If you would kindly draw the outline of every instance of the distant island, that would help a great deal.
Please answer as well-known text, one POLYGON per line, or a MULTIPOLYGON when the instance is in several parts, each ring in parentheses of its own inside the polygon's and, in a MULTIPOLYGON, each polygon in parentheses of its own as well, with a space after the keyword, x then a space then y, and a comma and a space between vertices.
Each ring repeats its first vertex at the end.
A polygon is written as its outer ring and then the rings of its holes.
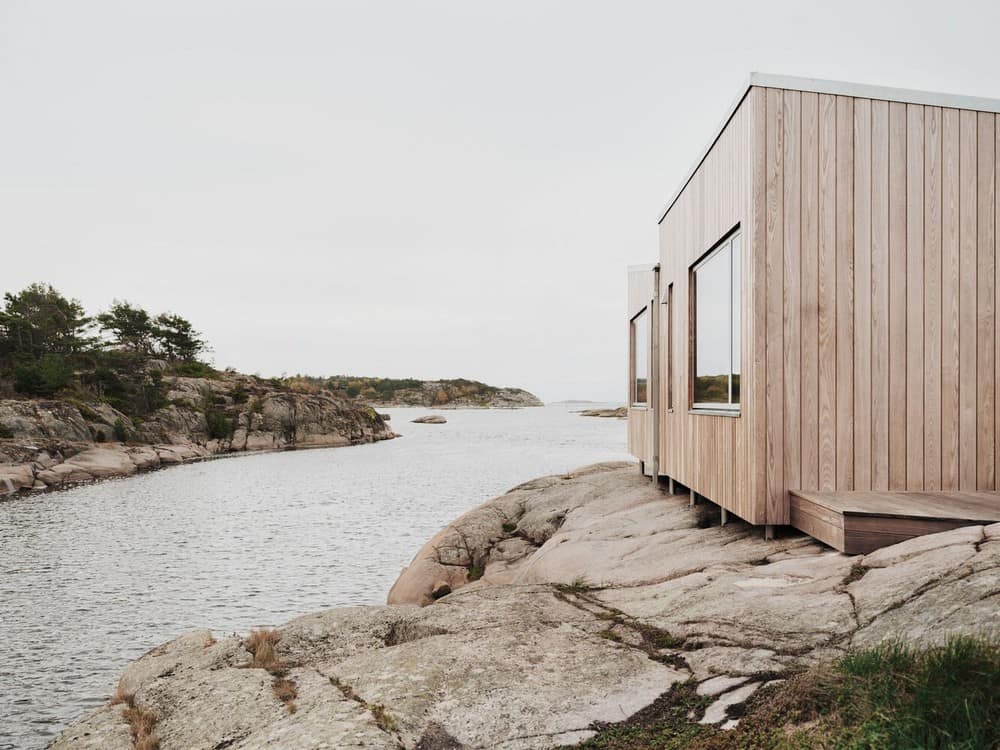
POLYGON ((419 406, 441 408, 515 408, 544 406, 543 402, 530 392, 519 388, 499 387, 461 378, 424 381, 410 378, 400 379, 342 375, 329 377, 298 376, 285 379, 285 383, 294 388, 301 389, 318 388, 357 401, 379 407, 419 406))
POLYGON ((588 409, 578 412, 581 416, 588 417, 617 418, 622 419, 627 418, 627 407, 623 406, 618 407, 597 409, 588 409))

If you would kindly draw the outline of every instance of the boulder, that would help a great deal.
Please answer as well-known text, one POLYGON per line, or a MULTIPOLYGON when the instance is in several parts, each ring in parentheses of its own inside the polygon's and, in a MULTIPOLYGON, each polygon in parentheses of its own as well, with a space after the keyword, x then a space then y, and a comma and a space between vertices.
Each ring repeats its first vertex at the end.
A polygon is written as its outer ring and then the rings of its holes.
POLYGON ((94 478, 103 478, 129 475, 135 473, 136 467, 125 448, 120 446, 107 448, 94 448, 83 451, 64 462, 63 466, 75 467, 87 473, 94 478))
POLYGON ((31 463, 22 463, 20 464, 8 464, 0 465, 0 495, 11 494, 20 489, 28 489, 34 486, 35 481, 35 466, 31 463))
POLYGON ((78 408, 65 402, 42 400, 0 400, 0 432, 11 438, 19 440, 61 440, 90 442, 91 438, 90 431, 78 408))
POLYGON ((65 484, 87 481, 94 479, 94 476, 76 464, 64 463, 55 466, 48 470, 38 472, 37 478, 49 486, 57 486, 65 484))
POLYGON ((437 415, 427 415, 411 420, 412 423, 423 424, 444 424, 448 421, 443 416, 437 415))
POLYGON ((130 446, 126 450, 129 459, 139 471, 144 471, 154 469, 160 467, 160 459, 156 449, 151 446, 130 446))

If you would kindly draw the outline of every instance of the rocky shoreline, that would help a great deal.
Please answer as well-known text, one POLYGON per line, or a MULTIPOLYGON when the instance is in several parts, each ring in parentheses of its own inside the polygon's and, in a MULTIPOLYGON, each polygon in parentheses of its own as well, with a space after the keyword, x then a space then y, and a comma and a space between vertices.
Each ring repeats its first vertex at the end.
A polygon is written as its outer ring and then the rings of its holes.
POLYGON ((106 404, 47 400, 0 400, 0 497, 22 491, 36 491, 112 477, 119 477, 167 466, 219 456, 306 448, 339 447, 396 438, 385 417, 368 407, 324 393, 310 394, 266 387, 258 378, 229 373, 217 378, 170 377, 165 405, 143 420, 132 419, 106 404))
POLYGON ((798 533, 765 541, 759 531, 737 521, 722 527, 709 504, 690 509, 685 498, 668 494, 639 475, 634 464, 598 464, 569 474, 532 480, 464 514, 423 547, 389 593, 389 605, 338 608, 303 616, 273 631, 217 639, 206 631, 191 633, 151 651, 128 667, 113 701, 70 726, 50 747, 124 750, 138 746, 128 722, 140 717, 159 748, 408 748, 426 750, 549 748, 584 741, 613 723, 627 720, 682 685, 690 685, 702 702, 688 719, 719 733, 737 725, 744 703, 807 668, 892 637, 916 644, 939 644, 952 635, 996 635, 996 598, 1000 593, 1000 525, 972 526, 904 542, 864 556, 843 556, 798 533))

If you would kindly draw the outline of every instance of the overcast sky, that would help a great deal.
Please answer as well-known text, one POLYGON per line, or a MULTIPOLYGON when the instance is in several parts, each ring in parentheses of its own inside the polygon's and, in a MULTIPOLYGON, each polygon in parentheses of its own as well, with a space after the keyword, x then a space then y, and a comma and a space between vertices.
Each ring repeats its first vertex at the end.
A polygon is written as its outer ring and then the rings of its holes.
POLYGON ((657 259, 657 213, 692 164, 750 70, 1000 97, 999 4, 995 2, 614 2, 549 1, 353 2, 129 0, 0 0, 0 292, 45 280, 96 312, 116 298, 189 317, 214 345, 214 364, 252 372, 471 378, 530 389, 545 399, 625 399, 625 266, 657 259))

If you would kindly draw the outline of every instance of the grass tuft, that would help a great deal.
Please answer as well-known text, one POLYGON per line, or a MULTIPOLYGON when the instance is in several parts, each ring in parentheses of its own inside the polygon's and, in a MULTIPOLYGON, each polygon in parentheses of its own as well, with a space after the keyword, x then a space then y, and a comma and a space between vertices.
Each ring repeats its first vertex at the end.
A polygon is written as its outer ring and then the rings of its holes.
POLYGON ((374 719, 377 726, 382 730, 386 732, 390 732, 396 730, 396 723, 394 718, 388 713, 383 704, 368 704, 368 707, 374 719))
POLYGON ((729 716, 741 716, 740 724, 730 732, 695 723, 712 699, 698 696, 694 681, 675 685, 652 704, 621 723, 596 725, 597 734, 578 747, 623 750, 732 750, 827 748, 831 750, 912 750, 918 748, 965 750, 994 750, 1000 737, 1000 641, 957 637, 938 647, 920 648, 894 642, 851 653, 839 660, 789 677, 785 682, 761 689, 742 706, 733 706, 729 716))
POLYGON ((283 676, 287 669, 287 665, 277 657, 276 646, 281 638, 280 632, 273 629, 253 630, 243 644, 252 655, 254 660, 247 666, 251 668, 261 668, 276 676, 283 676))
POLYGON ((297 706, 295 702, 298 696, 297 687, 296 683, 290 679, 282 677, 276 677, 272 683, 272 690, 276 698, 284 704, 289 714, 294 714, 297 710, 297 706))
POLYGON ((126 692, 119 686, 112 698, 111 705, 124 705, 123 717, 129 725, 134 749, 139 750, 159 750, 160 743, 155 731, 159 718, 155 712, 140 707, 136 702, 134 694, 126 692))
POLYGON ((573 579, 572 583, 564 584, 555 584, 555 589, 562 593, 576 594, 589 592, 597 589, 598 587, 590 583, 585 575, 579 575, 573 579))

